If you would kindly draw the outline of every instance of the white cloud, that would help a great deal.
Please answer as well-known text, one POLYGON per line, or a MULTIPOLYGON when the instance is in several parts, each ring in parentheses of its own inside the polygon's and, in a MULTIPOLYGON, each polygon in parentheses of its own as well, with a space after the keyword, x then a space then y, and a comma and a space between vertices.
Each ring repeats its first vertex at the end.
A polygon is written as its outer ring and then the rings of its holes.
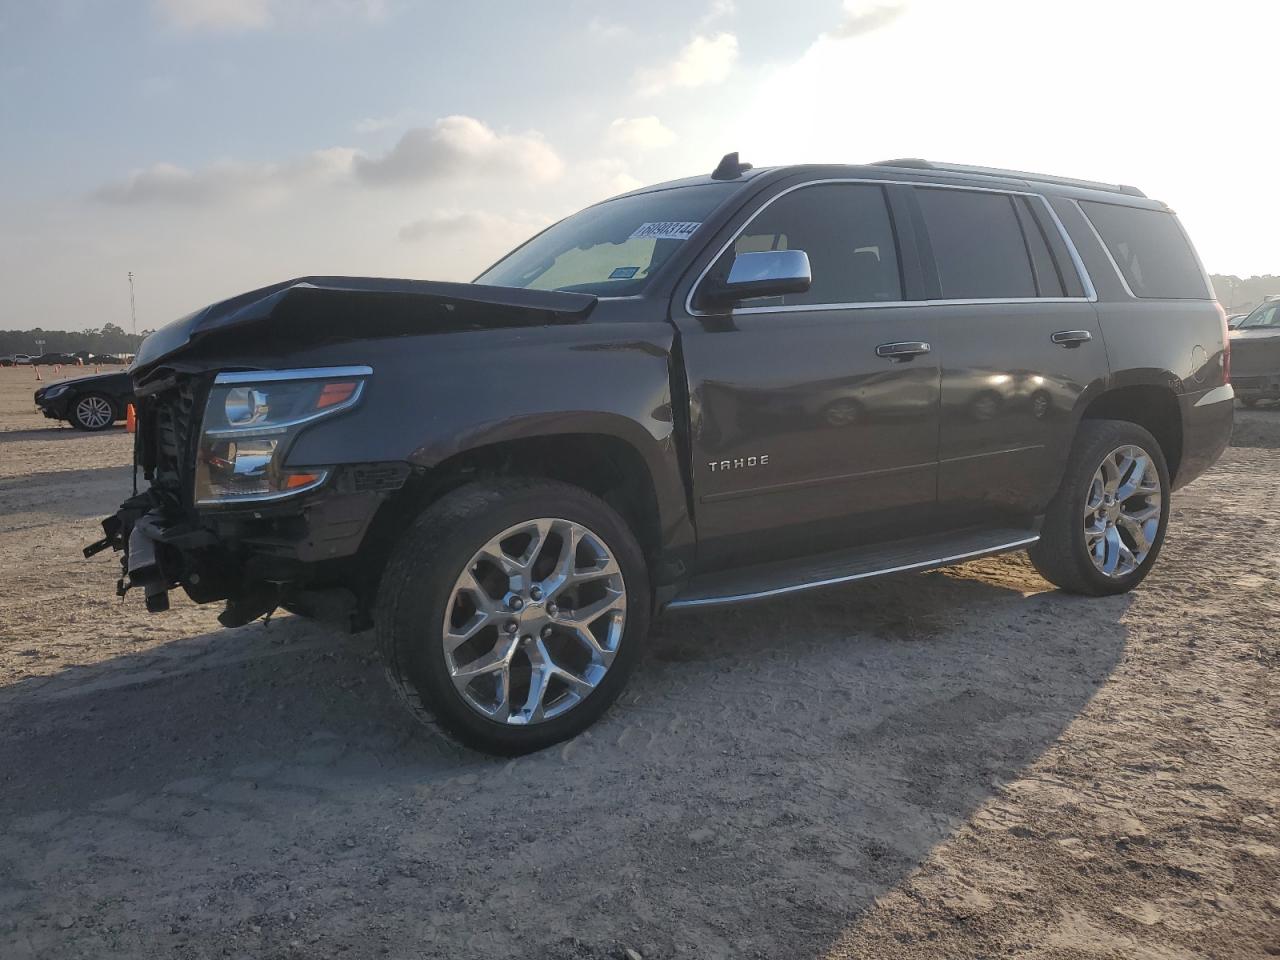
POLYGON ((101 187, 92 196, 101 201, 124 205, 199 204, 244 201, 273 201, 323 183, 358 183, 370 186, 406 186, 472 179, 506 179, 518 184, 545 183, 559 177, 564 165, 552 147, 537 133, 499 134, 477 119, 453 115, 436 121, 432 126, 411 129, 385 154, 371 157, 345 146, 318 150, 297 159, 278 163, 249 163, 226 159, 195 170, 161 161, 101 187))
POLYGON ((577 164, 572 173, 572 179, 578 187, 584 204, 631 191, 643 186, 644 182, 632 175, 625 160, 614 157, 603 157, 577 164))
POLYGON ((608 140, 616 145, 641 149, 654 149, 670 145, 676 138, 675 133, 661 122, 657 116, 650 115, 636 118, 618 118, 611 122, 608 132, 608 140))
POLYGON ((362 134, 371 134, 394 128, 407 126, 416 119, 422 119, 416 111, 402 110, 390 115, 365 117, 354 125, 355 132, 362 134))
POLYGON ((421 182, 473 176, 514 176, 526 181, 543 182, 554 179, 562 172, 563 164, 556 153, 538 133, 499 134, 479 120, 464 116, 450 116, 436 121, 433 126, 415 128, 405 133, 390 151, 378 158, 359 157, 356 161, 356 175, 365 182, 377 185, 421 182))
POLYGON ((158 17, 167 24, 183 30, 245 31, 265 29, 278 23, 351 18, 378 20, 386 14, 386 0, 152 0, 153 8, 158 17))
POLYGON ((400 228, 398 235, 403 242, 415 243, 454 239, 463 236, 481 236, 495 249, 495 257, 545 226, 547 221, 543 218, 511 217, 480 211, 437 210, 400 228))
POLYGON ((278 199, 308 186, 345 179, 350 175, 355 154, 348 148, 331 148, 314 152, 301 159, 282 164, 221 161, 199 170, 193 170, 162 162, 134 172, 124 180, 106 184, 95 192, 94 197, 105 202, 129 205, 165 204, 195 204, 253 199, 278 199))
POLYGON ((598 40, 616 40, 628 36, 631 31, 625 26, 615 22, 606 20, 596 16, 591 19, 587 26, 587 32, 598 40))
POLYGON ((685 46, 674 60, 662 66, 641 70, 637 76, 638 93, 642 96, 654 96, 672 89, 693 88, 719 83, 727 78, 738 58, 738 42, 734 33, 722 32, 713 36, 701 35, 696 37, 685 46))
POLYGON ((906 0, 844 0, 844 12, 842 21, 827 35, 833 39, 848 39, 864 35, 886 26, 906 11, 906 0))
POLYGON ((261 29, 270 25, 273 20, 270 0, 154 0, 154 7, 158 15, 169 24, 185 30, 211 29, 218 30, 244 30, 261 29))
POLYGON ((720 19, 731 17, 737 13, 736 0, 713 0, 707 12, 699 21, 699 28, 703 29, 720 19))

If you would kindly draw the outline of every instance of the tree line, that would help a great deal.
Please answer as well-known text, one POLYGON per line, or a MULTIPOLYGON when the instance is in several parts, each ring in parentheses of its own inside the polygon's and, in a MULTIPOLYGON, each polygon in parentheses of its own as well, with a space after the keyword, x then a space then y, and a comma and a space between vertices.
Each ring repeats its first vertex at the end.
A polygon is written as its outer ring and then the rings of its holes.
POLYGON ((1254 308, 1268 296, 1280 295, 1280 276, 1274 275, 1251 276, 1245 279, 1234 275, 1212 275, 1211 279, 1218 299, 1228 314, 1246 313, 1254 308))
POLYGON ((115 324, 107 323, 102 327, 76 331, 46 330, 39 327, 27 330, 0 330, 0 355, 23 354, 37 355, 41 353, 75 353, 85 351, 98 354, 136 354, 140 342, 152 331, 148 330, 138 334, 131 334, 115 324), (43 341, 43 347, 39 346, 39 341, 43 341))

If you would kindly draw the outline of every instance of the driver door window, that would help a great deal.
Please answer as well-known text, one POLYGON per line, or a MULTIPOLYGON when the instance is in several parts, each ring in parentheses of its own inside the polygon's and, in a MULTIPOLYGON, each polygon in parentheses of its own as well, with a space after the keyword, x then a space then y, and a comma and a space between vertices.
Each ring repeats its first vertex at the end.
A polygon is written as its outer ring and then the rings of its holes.
POLYGON ((903 291, 900 266, 884 188, 870 184, 820 184, 799 188, 783 194, 762 210, 750 223, 712 270, 726 277, 734 256, 740 253, 794 249, 803 250, 809 258, 813 280, 810 289, 803 293, 743 301, 745 307, 775 305, 793 306, 902 301, 903 291))

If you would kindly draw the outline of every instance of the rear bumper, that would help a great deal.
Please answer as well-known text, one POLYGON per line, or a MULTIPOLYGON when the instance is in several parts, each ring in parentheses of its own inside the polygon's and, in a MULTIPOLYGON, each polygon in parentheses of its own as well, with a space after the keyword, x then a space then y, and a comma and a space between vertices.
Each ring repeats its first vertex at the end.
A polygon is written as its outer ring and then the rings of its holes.
POLYGON ((1200 476, 1218 460, 1230 441, 1234 415, 1234 400, 1236 395, 1231 384, 1181 397, 1183 428, 1183 442, 1181 459, 1173 484, 1174 489, 1184 486, 1200 476))
POLYGON ((1280 373, 1266 375, 1237 377, 1232 380, 1236 395, 1243 399, 1280 399, 1280 373))

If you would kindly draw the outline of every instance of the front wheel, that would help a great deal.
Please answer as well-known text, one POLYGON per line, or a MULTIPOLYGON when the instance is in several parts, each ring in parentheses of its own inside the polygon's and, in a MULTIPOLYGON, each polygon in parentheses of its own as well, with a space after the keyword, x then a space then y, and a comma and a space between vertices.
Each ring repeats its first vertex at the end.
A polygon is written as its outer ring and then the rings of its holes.
POLYGON ((395 548, 379 590, 376 618, 379 642, 391 684, 415 716, 474 748, 507 755, 537 750, 576 735, 597 720, 621 692, 647 632, 651 605, 647 568, 637 541, 621 517, 601 500, 578 488, 554 481, 505 479, 468 484, 427 508, 395 548))
POLYGON ((1117 594, 1130 590, 1145 578, 1157 558, 1165 536, 1169 510, 1170 480, 1164 454, 1154 437, 1142 427, 1126 421, 1086 420, 1081 423, 1059 491, 1048 507, 1039 540, 1028 550, 1034 566, 1046 579, 1068 592, 1091 595, 1117 594))

